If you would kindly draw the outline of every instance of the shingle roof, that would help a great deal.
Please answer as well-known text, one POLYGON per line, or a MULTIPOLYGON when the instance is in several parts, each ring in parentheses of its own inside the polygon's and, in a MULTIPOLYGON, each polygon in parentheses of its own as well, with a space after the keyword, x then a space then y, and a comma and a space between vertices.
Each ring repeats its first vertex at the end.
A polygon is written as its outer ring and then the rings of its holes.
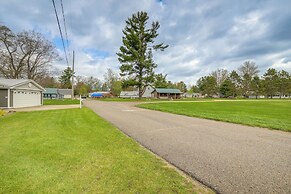
POLYGON ((6 79, 0 78, 0 85, 2 85, 6 87, 10 87, 23 83, 29 82, 29 80, 27 79, 6 79))
POLYGON ((62 95, 71 95, 72 94, 72 90, 70 89, 58 89, 58 93, 62 95))
POLYGON ((178 94, 182 93, 179 89, 165 88, 156 88, 155 91, 157 91, 159 93, 165 93, 174 94, 178 94))
POLYGON ((13 88, 18 86, 21 85, 28 83, 32 83, 41 90, 44 91, 44 88, 38 84, 34 81, 29 79, 8 79, 0 78, 0 87, 5 88, 9 88, 13 89, 13 88))
POLYGON ((120 96, 138 96, 139 92, 138 94, 138 91, 121 91, 120 96))
POLYGON ((44 94, 57 94, 58 92, 57 93, 57 88, 45 88, 45 90, 44 94))

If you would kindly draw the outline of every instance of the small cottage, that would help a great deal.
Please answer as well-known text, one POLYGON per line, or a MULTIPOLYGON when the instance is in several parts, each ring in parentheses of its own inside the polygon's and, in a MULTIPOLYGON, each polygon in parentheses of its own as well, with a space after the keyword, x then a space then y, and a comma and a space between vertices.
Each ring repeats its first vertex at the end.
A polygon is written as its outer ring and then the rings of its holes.
POLYGON ((154 88, 156 89, 152 92, 152 96, 153 98, 166 99, 177 99, 181 98, 182 93, 179 89, 175 89, 161 88, 154 88))

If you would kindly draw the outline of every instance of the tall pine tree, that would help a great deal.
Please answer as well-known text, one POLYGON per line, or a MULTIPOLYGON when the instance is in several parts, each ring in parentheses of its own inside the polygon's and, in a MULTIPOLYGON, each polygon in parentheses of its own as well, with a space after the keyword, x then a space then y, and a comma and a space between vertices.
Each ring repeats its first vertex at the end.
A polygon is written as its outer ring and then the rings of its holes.
POLYGON ((125 78, 122 85, 131 86, 137 86, 139 92, 140 99, 144 91, 144 87, 154 81, 154 70, 157 66, 153 60, 153 50, 160 50, 162 51, 169 46, 162 44, 155 44, 155 38, 160 34, 156 33, 160 26, 159 22, 153 22, 150 28, 147 28, 147 22, 149 18, 147 12, 138 12, 134 14, 126 21, 126 26, 123 32, 124 36, 122 38, 123 44, 120 48, 120 51, 117 53, 119 62, 121 63, 120 70, 121 71, 120 75, 125 78))
POLYGON ((73 70, 69 67, 67 67, 62 73, 62 74, 59 78, 59 80, 61 84, 62 88, 66 88, 67 89, 72 87, 71 83, 71 79, 73 75, 74 77, 74 73, 73 70))

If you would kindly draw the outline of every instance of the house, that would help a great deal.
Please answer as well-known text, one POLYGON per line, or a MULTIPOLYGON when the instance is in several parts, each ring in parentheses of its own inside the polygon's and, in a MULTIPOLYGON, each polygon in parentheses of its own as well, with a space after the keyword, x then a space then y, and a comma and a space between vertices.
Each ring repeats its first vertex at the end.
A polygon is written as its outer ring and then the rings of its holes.
MULTIPOLYGON (((142 98, 169 98, 176 99, 181 97, 182 96, 182 92, 178 89, 159 88, 154 88, 153 86, 149 85, 145 87, 144 92, 142 96, 142 98)), ((137 91, 121 91, 120 96, 120 98, 138 98, 139 96, 139 92, 137 91)))
MULTIPOLYGON (((121 91, 120 96, 120 98, 138 98, 139 96, 139 92, 137 91, 121 91)), ((152 92, 153 92, 155 88, 153 86, 149 85, 145 87, 144 90, 142 97, 143 98, 151 98, 152 96, 152 92)))
POLYGON ((72 89, 58 89, 58 92, 60 96, 60 98, 68 99, 72 98, 72 89))
POLYGON ((155 89, 152 93, 152 97, 156 98, 165 99, 176 99, 181 98, 182 93, 179 89, 175 89, 161 88, 155 88, 155 89))
POLYGON ((200 93, 193 93, 192 96, 194 98, 203 98, 203 95, 200 93))
POLYGON ((120 96, 118 97, 123 98, 138 98, 139 96, 138 91, 121 91, 120 96))
POLYGON ((152 93, 155 89, 153 86, 149 85, 147 86, 146 86, 143 94, 142 97, 147 98, 151 98, 152 97, 152 93))
POLYGON ((26 107, 39 106, 43 104, 43 92, 46 90, 34 81, 27 79, 6 79, 0 78, 0 107, 5 108, 17 108, 26 107))
POLYGON ((52 99, 61 99, 65 98, 67 99, 72 98, 72 90, 70 89, 66 89, 50 88, 45 88, 45 92, 43 94, 43 98, 52 99))
POLYGON ((45 88, 45 91, 43 93, 43 98, 48 99, 56 99, 60 98, 60 96, 58 92, 58 89, 56 88, 45 88))

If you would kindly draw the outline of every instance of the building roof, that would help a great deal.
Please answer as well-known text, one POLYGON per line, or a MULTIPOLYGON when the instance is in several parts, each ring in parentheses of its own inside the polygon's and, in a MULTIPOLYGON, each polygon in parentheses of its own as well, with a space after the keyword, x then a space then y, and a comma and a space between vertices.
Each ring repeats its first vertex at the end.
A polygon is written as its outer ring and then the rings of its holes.
POLYGON ((138 96, 139 92, 137 91, 121 91, 120 96, 138 96))
POLYGON ((182 93, 179 89, 165 88, 157 88, 153 91, 155 91, 159 93, 166 93, 169 94, 167 93, 172 94, 181 94, 182 93))
POLYGON ((24 84, 31 83, 32 83, 41 90, 45 91, 43 90, 45 89, 34 81, 29 79, 8 79, 0 78, 0 87, 4 88, 8 88, 13 89, 13 88, 24 84))
POLYGON ((44 94, 58 94, 57 89, 58 88, 45 88, 45 90, 44 94))
POLYGON ((58 89, 58 93, 62 95, 72 95, 72 89, 58 89))
POLYGON ((29 81, 30 80, 24 79, 6 79, 0 78, 0 85, 2 85, 6 87, 10 87, 21 84, 23 83, 23 84, 29 81))

